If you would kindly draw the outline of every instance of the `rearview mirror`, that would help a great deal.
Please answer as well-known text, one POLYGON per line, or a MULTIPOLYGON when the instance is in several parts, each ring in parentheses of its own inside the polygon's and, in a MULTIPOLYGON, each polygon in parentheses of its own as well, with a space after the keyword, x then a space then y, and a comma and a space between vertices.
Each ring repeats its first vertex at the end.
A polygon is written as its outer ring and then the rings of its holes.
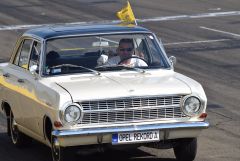
POLYGON ((93 42, 92 45, 94 47, 108 47, 109 45, 110 44, 106 41, 99 41, 97 42, 93 42))

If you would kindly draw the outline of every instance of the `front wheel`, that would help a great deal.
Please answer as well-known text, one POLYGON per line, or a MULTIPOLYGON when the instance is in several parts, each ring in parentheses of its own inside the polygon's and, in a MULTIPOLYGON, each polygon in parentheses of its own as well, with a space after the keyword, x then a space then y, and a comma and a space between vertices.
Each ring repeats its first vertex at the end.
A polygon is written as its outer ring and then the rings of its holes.
POLYGON ((176 157, 178 161, 193 161, 195 158, 197 151, 197 138, 191 138, 187 139, 184 139, 179 141, 178 143, 174 148, 174 152, 176 157))
POLYGON ((58 141, 57 137, 53 136, 52 135, 51 142, 51 149, 52 157, 52 161, 74 161, 75 152, 74 150, 70 150, 70 148, 67 148, 61 147, 58 141))

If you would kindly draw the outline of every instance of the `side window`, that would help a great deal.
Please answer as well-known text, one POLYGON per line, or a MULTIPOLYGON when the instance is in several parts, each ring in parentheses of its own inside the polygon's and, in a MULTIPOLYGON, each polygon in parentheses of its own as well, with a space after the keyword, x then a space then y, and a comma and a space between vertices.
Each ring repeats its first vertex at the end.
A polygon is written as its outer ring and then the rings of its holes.
POLYGON ((40 43, 36 41, 34 41, 32 47, 31 56, 30 54, 29 68, 34 65, 38 65, 37 66, 39 65, 39 61, 41 50, 41 43, 40 43))
POLYGON ((141 38, 138 38, 134 41, 136 41, 136 55, 141 58, 145 59, 148 63, 149 61, 149 53, 147 49, 146 42, 146 40, 141 38))
MULTIPOLYGON (((19 49, 18 53, 19 51, 18 55, 20 55, 18 59, 19 59, 18 62, 18 66, 19 66, 26 69, 28 68, 28 63, 30 51, 32 43, 32 40, 28 39, 26 39, 22 44, 22 45, 21 49, 19 49)), ((16 59, 18 57, 17 55, 16 59)))
POLYGON ((18 66, 19 59, 22 47, 23 41, 22 41, 18 48, 17 53, 15 56, 14 60, 14 64, 18 66))

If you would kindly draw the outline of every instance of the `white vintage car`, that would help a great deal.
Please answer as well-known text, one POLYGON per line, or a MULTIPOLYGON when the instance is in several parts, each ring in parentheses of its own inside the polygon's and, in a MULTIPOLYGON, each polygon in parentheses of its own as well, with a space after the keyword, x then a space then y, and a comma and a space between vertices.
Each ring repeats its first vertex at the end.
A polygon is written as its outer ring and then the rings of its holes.
POLYGON ((27 31, 19 38, 9 63, 0 63, 0 92, 1 110, 6 115, 8 133, 13 143, 18 147, 29 144, 32 138, 45 144, 51 148, 53 161, 59 161, 68 160, 70 156, 77 160, 74 154, 75 149, 88 147, 96 147, 100 148, 136 145, 143 145, 155 148, 173 147, 177 160, 194 161, 197 149, 197 137, 202 129, 206 129, 210 124, 205 121, 207 100, 202 86, 197 82, 181 74, 174 72, 173 65, 175 61, 174 57, 168 58, 161 43, 155 35, 147 29, 137 26, 105 25, 88 25, 84 26, 72 25, 70 26, 48 26, 27 31), (127 40, 124 45, 120 43, 123 39, 127 40))

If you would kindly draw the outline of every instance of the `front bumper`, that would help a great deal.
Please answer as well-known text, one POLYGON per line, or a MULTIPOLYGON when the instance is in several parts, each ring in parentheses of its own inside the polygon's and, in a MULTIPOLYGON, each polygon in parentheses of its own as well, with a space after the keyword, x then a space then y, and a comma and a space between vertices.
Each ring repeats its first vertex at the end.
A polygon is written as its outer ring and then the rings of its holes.
POLYGON ((109 127, 87 128, 67 130, 54 130, 52 133, 53 136, 57 137, 59 142, 61 146, 66 147, 64 146, 69 146, 88 145, 106 143, 111 143, 112 139, 112 134, 116 133, 127 132, 147 131, 152 130, 159 130, 160 132, 160 140, 164 140, 182 138, 188 138, 197 137, 202 129, 205 129, 209 127, 209 123, 207 122, 181 122, 179 123, 159 123, 155 124, 133 125, 123 126, 109 127))

